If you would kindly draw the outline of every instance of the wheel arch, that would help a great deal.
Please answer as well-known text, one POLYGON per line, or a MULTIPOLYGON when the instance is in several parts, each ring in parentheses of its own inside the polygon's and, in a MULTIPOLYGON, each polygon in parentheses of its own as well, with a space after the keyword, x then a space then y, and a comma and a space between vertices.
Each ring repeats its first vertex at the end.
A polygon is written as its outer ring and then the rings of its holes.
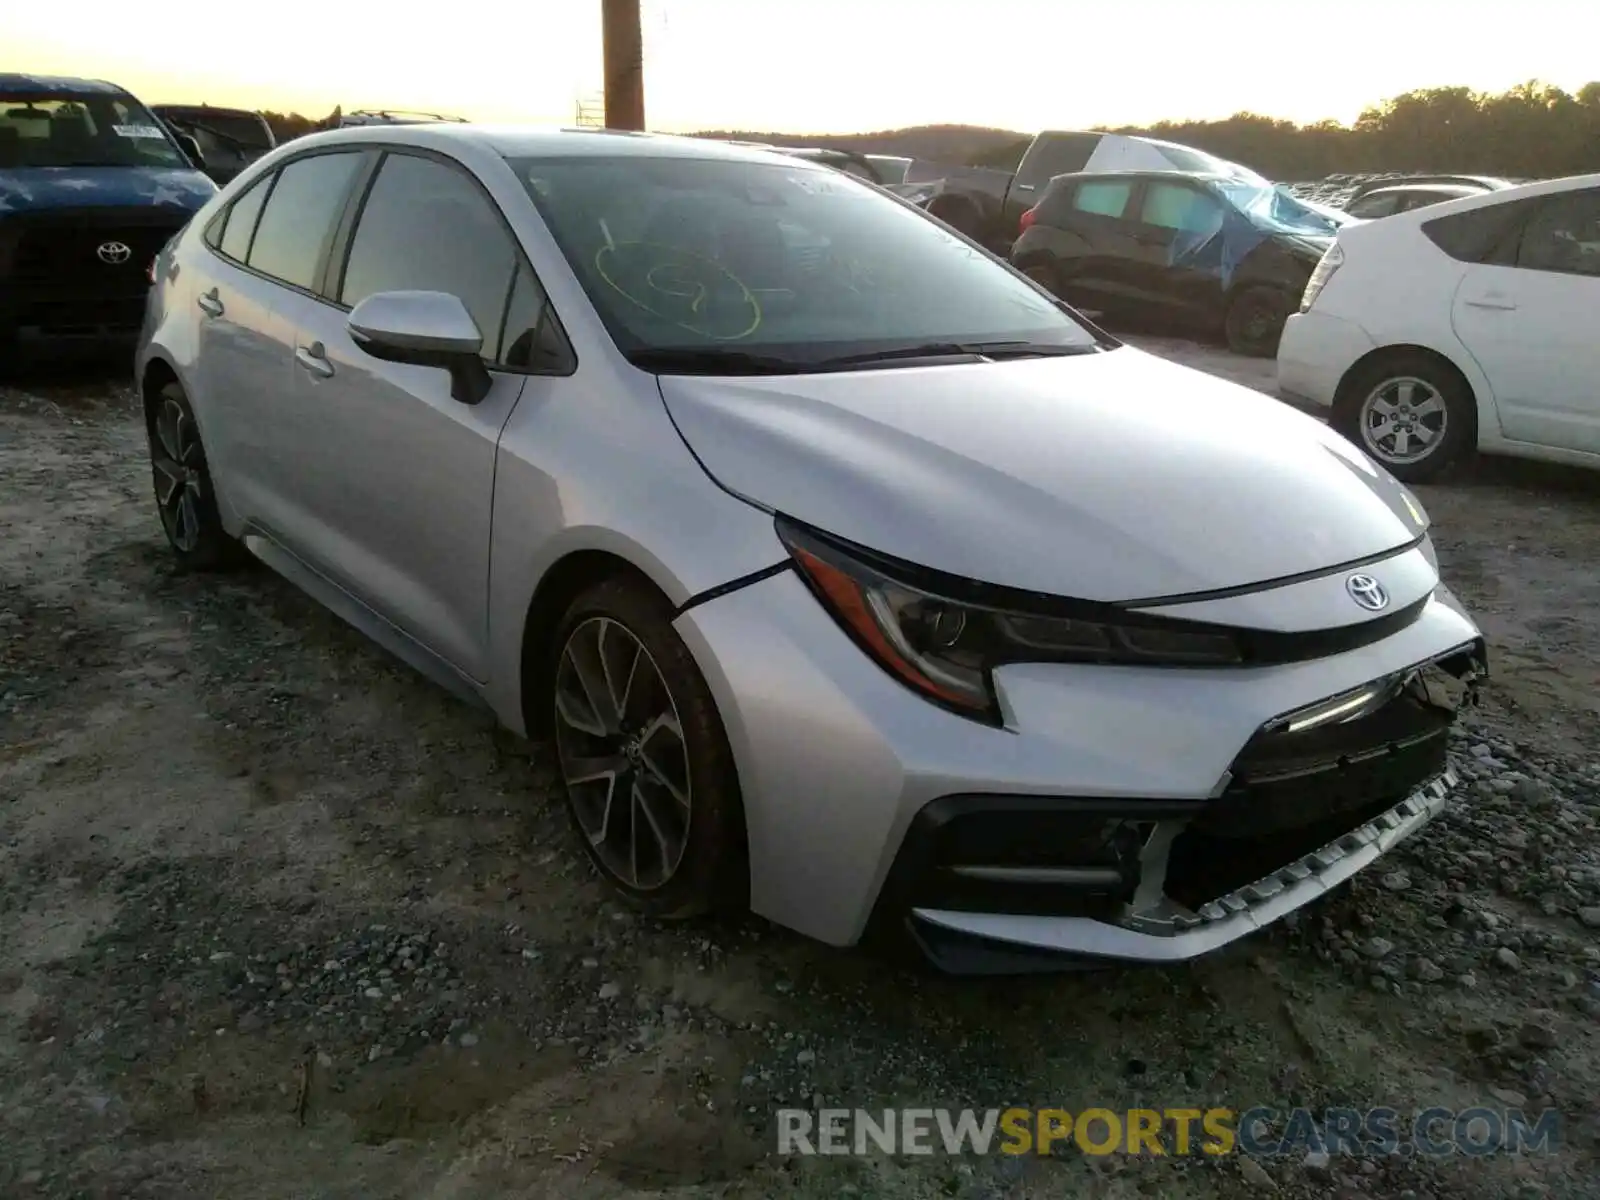
POLYGON ((1462 385, 1473 402, 1471 409, 1473 418, 1472 445, 1477 446, 1484 429, 1497 430, 1497 418, 1486 385, 1482 385, 1451 356, 1433 347, 1417 343, 1395 343, 1371 349, 1350 365, 1341 377, 1333 399, 1332 411, 1338 412, 1350 405, 1363 377, 1386 361, 1403 356, 1420 356, 1433 361, 1450 374, 1462 385))
MULTIPOLYGON (((541 575, 528 602, 519 639, 520 645, 517 698, 525 735, 534 741, 552 738, 551 715, 540 701, 550 681, 552 637, 563 614, 584 591, 608 579, 626 579, 659 595, 675 614, 690 597, 678 581, 658 579, 655 573, 666 573, 662 564, 652 563, 654 571, 639 564, 652 559, 647 553, 630 554, 617 547, 575 546, 556 558, 541 575)), ((749 885, 748 816, 741 786, 734 835, 744 861, 744 871, 732 881, 740 907, 747 906, 749 885)), ((703 676, 707 674, 690 642, 685 648, 703 676)), ((714 709, 718 707, 715 687, 707 677, 707 686, 714 709)), ((732 763, 736 780, 742 775, 735 752, 732 763)))
POLYGON ((144 365, 138 380, 138 390, 147 429, 153 425, 156 404, 163 390, 172 383, 182 386, 182 381, 176 369, 164 355, 152 355, 144 365))

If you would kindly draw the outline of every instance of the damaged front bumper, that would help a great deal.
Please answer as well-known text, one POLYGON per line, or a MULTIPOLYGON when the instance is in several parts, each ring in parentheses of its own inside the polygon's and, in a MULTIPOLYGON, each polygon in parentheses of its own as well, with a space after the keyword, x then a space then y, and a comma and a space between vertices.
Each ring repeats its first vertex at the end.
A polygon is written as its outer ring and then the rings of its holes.
POLYGON ((1447 763, 1447 736, 1460 710, 1475 703, 1488 666, 1481 640, 1426 663, 1277 718, 1263 726, 1207 801, 1190 802, 1024 797, 947 797, 927 807, 909 833, 885 900, 897 906, 906 931, 936 967, 954 974, 1004 974, 1069 967, 1090 960, 1160 964, 1193 959, 1257 931, 1337 887, 1418 830, 1447 806, 1458 781, 1447 763))

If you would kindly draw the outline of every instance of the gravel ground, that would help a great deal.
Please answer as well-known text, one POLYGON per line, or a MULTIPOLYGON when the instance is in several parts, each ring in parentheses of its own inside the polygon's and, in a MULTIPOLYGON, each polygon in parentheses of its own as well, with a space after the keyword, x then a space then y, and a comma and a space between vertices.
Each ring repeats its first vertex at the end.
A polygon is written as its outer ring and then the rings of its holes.
MULTIPOLYGON (((1425 492, 1446 572, 1492 636, 1495 681, 1455 748, 1464 798, 1417 840, 1299 919, 1194 966, 997 983, 945 981, 899 974, 867 956, 814 946, 757 922, 658 927, 619 912, 581 862, 553 800, 546 751, 503 737, 263 570, 203 581, 172 572, 155 522, 133 396, 122 385, 93 381, 0 390, 0 962, 0 1196, 123 1197, 817 1197, 1479 1197, 1593 1196, 1600 1142, 1600 895, 1596 552, 1600 544, 1600 492, 1588 477, 1500 467, 1425 492), (1555 1155, 1469 1160, 1034 1158, 778 1159, 774 1109, 815 1105, 1283 1106, 1555 1106, 1564 1124, 1555 1155)), ((1271 369, 1177 341, 1145 340, 1156 351, 1267 386, 1271 369)))

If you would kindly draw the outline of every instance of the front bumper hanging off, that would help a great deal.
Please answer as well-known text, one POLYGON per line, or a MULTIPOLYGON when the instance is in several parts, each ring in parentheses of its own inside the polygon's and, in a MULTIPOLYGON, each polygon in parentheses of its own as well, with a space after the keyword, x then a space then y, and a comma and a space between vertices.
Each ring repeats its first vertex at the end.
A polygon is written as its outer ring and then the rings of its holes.
POLYGON ((1000 974, 1081 965, 1085 959, 1166 964, 1195 958, 1255 932, 1333 889, 1418 830, 1447 806, 1458 780, 1447 764, 1447 737, 1460 709, 1474 703, 1487 665, 1481 639, 1442 658, 1269 722, 1246 747, 1211 800, 1176 802, 1015 797, 945 797, 917 815, 879 904, 898 913, 911 937, 936 967, 956 974, 1000 974))

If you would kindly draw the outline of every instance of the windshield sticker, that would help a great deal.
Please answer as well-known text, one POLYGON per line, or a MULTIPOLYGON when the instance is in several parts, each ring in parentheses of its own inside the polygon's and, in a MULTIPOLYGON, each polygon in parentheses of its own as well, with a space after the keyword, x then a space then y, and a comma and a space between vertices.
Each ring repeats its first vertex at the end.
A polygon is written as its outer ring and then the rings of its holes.
POLYGON ((149 125, 113 125, 112 130, 116 136, 132 139, 147 139, 164 140, 165 136, 159 126, 149 125))

